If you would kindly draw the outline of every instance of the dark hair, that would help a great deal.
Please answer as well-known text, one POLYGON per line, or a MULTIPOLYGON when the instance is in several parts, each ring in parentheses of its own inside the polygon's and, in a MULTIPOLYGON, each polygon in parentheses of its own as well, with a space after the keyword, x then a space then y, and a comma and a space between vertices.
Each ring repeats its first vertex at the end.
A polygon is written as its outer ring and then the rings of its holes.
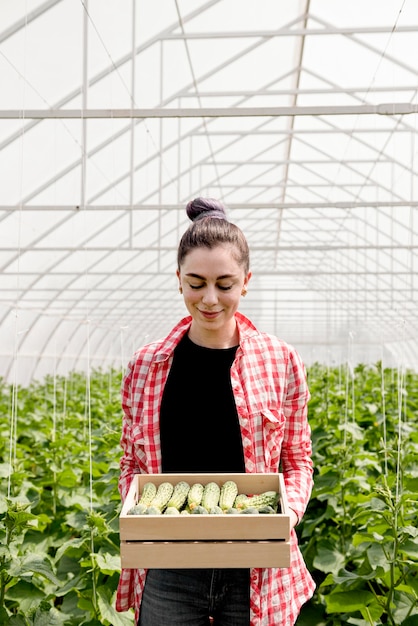
POLYGON ((219 245, 226 244, 230 244, 234 246, 236 251, 236 259, 239 264, 243 266, 246 273, 249 271, 249 249, 247 241, 242 231, 234 224, 228 221, 224 205, 219 201, 209 198, 204 198, 198 197, 187 204, 186 209, 187 215, 193 222, 182 236, 178 248, 177 261, 179 269, 187 254, 193 249, 204 247, 211 249, 219 245))

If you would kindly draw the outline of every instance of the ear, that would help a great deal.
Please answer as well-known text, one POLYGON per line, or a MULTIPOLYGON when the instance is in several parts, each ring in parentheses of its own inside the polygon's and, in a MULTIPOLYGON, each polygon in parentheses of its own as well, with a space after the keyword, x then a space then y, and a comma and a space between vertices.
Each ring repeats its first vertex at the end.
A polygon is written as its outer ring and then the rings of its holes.
POLYGON ((244 287, 247 287, 250 280, 252 276, 252 272, 250 271, 249 271, 244 280, 244 287))

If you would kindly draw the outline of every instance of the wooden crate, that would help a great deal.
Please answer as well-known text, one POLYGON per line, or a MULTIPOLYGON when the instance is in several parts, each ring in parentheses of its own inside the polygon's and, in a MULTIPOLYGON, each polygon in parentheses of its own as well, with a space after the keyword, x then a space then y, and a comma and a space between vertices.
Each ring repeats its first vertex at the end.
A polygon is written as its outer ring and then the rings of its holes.
POLYGON ((137 474, 134 478, 120 515, 120 536, 121 564, 123 568, 215 568, 290 567, 290 518, 282 474, 137 474), (136 503, 145 483, 152 482, 157 486, 163 482, 176 483, 184 479, 190 484, 197 482, 204 484, 213 481, 221 485, 228 479, 236 482, 240 493, 253 494, 274 490, 280 494, 280 513, 263 515, 200 515, 180 516, 146 515, 139 516, 127 515, 128 510, 136 503))

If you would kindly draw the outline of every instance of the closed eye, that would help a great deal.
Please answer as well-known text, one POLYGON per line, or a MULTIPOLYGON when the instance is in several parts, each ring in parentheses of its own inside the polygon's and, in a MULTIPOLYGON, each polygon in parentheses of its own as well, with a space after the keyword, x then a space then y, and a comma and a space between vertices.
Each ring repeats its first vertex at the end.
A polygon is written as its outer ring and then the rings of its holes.
MULTIPOLYGON (((226 291, 231 290, 233 286, 231 285, 226 286, 222 285, 217 285, 217 287, 219 290, 226 291)), ((189 283, 190 288, 194 290, 197 290, 202 288, 205 287, 205 284, 196 285, 190 284, 189 283)))

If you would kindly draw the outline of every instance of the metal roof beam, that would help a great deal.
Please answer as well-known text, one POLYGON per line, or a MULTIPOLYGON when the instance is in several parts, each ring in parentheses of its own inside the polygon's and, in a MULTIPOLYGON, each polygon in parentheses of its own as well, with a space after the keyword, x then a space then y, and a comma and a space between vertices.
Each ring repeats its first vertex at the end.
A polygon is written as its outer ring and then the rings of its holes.
MULTIPOLYGON (((20 250, 20 256, 27 252, 78 252, 82 253, 87 252, 107 252, 116 251, 121 252, 125 251, 130 252, 147 252, 176 251, 178 246, 163 246, 159 245, 149 246, 87 246, 83 245, 82 247, 74 246, 26 246, 20 250)), ((345 245, 311 245, 307 242, 306 245, 284 245, 279 248, 279 252, 290 252, 301 251, 305 252, 316 251, 320 251, 329 252, 346 250, 353 251, 364 250, 368 251, 373 250, 383 250, 387 251, 396 250, 418 250, 418 245, 410 244, 387 244, 345 245)), ((251 248, 253 252, 276 252, 276 246, 256 246, 252 245, 251 248)), ((16 247, 10 246, 2 246, 2 252, 16 252, 16 247)))
MULTIPOLYGON (((297 88, 275 89, 263 89, 257 90, 256 95, 268 96, 287 95, 304 95, 333 94, 340 93, 346 94, 367 93, 369 96, 371 93, 388 92, 394 92, 396 93, 406 91, 417 92, 417 84, 412 84, 409 86, 399 86, 395 85, 379 86, 372 85, 355 87, 315 88, 297 88)), ((221 91, 199 91, 199 96, 208 98, 213 97, 237 97, 248 96, 248 91, 242 90, 230 90, 226 89, 221 91)), ((197 98, 196 93, 184 93, 181 97, 186 99, 193 98, 197 98)))
POLYGON ((0 110, 0 119, 41 119, 45 120, 50 119, 140 119, 163 118, 246 117, 277 117, 300 116, 337 115, 406 115, 418 112, 418 104, 393 102, 392 103, 349 105, 315 106, 250 107, 218 107, 166 108, 98 109, 8 109, 0 110))
MULTIPOLYGON (((382 270, 367 270, 354 268, 351 270, 324 270, 320 269, 314 271, 302 269, 300 270, 263 270, 259 273, 253 273, 259 278, 263 278, 267 276, 281 276, 285 277, 298 276, 311 276, 315 277, 319 275, 326 276, 406 276, 411 277, 412 271, 382 270)), ((156 278, 155 272, 142 271, 120 271, 118 270, 111 274, 118 277, 149 277, 156 278)), ((16 272, 12 272, 3 273, 3 277, 23 277, 39 276, 39 272, 22 271, 16 272)), ((73 272, 69 271, 50 271, 47 276, 58 277, 75 277, 79 278, 79 274, 73 272)), ((109 278, 109 272, 99 271, 86 271, 86 277, 101 277, 107 279, 109 278)), ((162 271, 158 271, 158 277, 164 276, 173 277, 173 271, 162 271)), ((0 288, 0 291, 10 291, 10 288, 0 288)), ((43 290, 43 287, 33 287, 32 290, 36 289, 43 290)), ((153 287, 156 291, 161 288, 153 287)), ((120 287, 115 287, 119 291, 120 287)))
MULTIPOLYGON (((299 28, 289 27, 279 28, 275 30, 225 31, 220 30, 216 31, 177 33, 170 33, 161 36, 161 39, 167 40, 190 39, 209 39, 250 38, 270 38, 286 36, 295 37, 335 35, 374 34, 386 33, 393 34, 393 25, 383 26, 367 26, 335 27, 328 24, 326 27, 316 28, 303 27, 299 28)), ((396 27, 396 33, 407 32, 418 32, 418 25, 406 25, 396 27)))
POLYGON ((9 27, 5 29, 0 32, 0 43, 2 43, 15 34, 20 30, 24 28, 29 24, 51 8, 63 0, 48 0, 41 5, 36 8, 28 13, 22 18, 17 21, 9 27))
MULTIPOLYGON (((418 207, 418 200, 376 201, 324 201, 317 202, 259 202, 227 203, 228 210, 287 209, 335 209, 379 208, 413 207, 418 207)), ((100 204, 88 204, 81 207, 78 205, 36 205, 25 204, 19 205, 0 205, 0 212, 13 213, 21 210, 26 211, 67 211, 71 212, 88 211, 156 211, 175 210, 184 211, 185 207, 184 203, 150 204, 112 204, 108 205, 100 204)))
MULTIPOLYGON (((174 283, 167 287, 142 286, 118 288, 116 290, 112 287, 103 287, 89 286, 89 289, 84 300, 90 302, 98 299, 91 296, 95 293, 111 293, 117 294, 108 299, 122 303, 126 302, 126 298, 121 298, 116 295, 125 292, 129 293, 138 292, 165 293, 163 292, 173 293, 174 283)), ((300 289, 293 284, 292 286, 286 285, 280 285, 257 287, 251 286, 251 293, 258 292, 263 293, 281 291, 294 293, 299 291, 306 292, 306 288, 304 286, 300 289)), ((312 287, 311 291, 318 292, 326 291, 333 292, 356 292, 365 290, 363 285, 351 287, 347 286, 341 286, 335 287, 329 284, 325 286, 318 286, 312 287)), ((373 293, 411 293, 411 288, 408 286, 394 289, 387 287, 373 287, 367 288, 368 294, 373 293)), ((53 302, 51 306, 54 306, 63 302, 73 301, 73 297, 69 298, 65 294, 78 293, 85 293, 85 290, 78 287, 70 287, 65 290, 64 296, 53 302)), ((39 301, 51 302, 49 298, 43 298, 38 296, 36 291, 31 291, 29 296, 19 300, 19 302, 30 302, 34 300, 39 301)), ((39 293, 58 293, 60 288, 54 287, 39 287, 39 293)), ((0 291, 10 291, 10 289, 0 288, 0 291)), ((170 308, 173 304, 167 300, 167 304, 170 308)), ((367 300, 363 300, 364 304, 367 304, 367 300)), ((171 276, 174 278, 174 271, 171 276)), ((98 301, 103 302, 103 298, 98 301)), ((133 295, 132 298, 136 299, 133 295)))

